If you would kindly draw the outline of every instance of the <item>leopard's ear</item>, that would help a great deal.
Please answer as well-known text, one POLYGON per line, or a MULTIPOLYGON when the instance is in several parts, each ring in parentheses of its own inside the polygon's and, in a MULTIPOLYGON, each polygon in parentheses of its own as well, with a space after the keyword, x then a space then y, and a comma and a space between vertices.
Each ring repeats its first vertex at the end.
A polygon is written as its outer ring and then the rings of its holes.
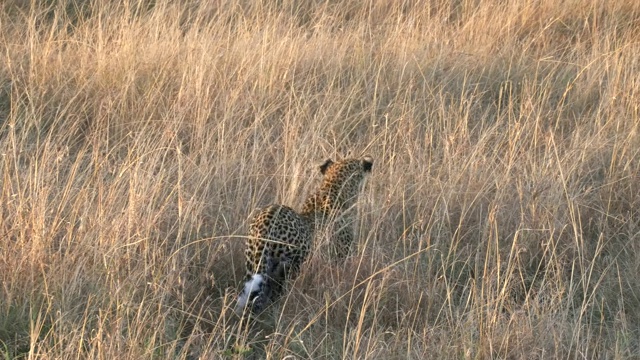
POLYGON ((320 166, 320 170, 323 175, 325 174, 327 170, 333 163, 334 162, 330 159, 327 159, 324 164, 320 166))
POLYGON ((365 156, 362 161, 363 165, 363 170, 366 172, 370 172, 372 169, 373 164, 373 160, 372 157, 368 156, 365 156))

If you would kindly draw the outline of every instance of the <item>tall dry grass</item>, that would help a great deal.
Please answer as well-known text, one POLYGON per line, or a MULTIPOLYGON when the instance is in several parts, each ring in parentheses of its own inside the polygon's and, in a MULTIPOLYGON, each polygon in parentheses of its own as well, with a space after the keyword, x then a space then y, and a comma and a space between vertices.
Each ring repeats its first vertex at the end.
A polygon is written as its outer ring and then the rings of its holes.
POLYGON ((311 1, 8 1, 0 4, 0 175, 0 354, 5 358, 72 359, 217 358, 388 359, 550 359, 621 359, 640 357, 640 134, 640 4, 632 0, 596 1, 311 1), (247 219, 256 208, 275 202, 298 206, 319 181, 317 167, 325 158, 365 154, 375 157, 375 168, 359 204, 358 247, 343 265, 329 261, 319 246, 285 296, 254 322, 239 322, 230 312, 244 271, 242 251, 247 219))

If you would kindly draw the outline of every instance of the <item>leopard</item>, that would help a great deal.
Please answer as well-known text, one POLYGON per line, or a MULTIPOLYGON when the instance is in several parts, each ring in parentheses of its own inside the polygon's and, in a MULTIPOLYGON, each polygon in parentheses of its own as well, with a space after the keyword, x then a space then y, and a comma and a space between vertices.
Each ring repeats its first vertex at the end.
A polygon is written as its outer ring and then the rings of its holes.
POLYGON ((373 165, 373 157, 365 156, 361 158, 348 158, 335 161, 328 159, 319 167, 323 178, 318 190, 304 201, 300 213, 287 205, 272 204, 257 212, 250 223, 245 252, 246 270, 245 280, 235 308, 236 313, 243 314, 247 309, 254 314, 259 313, 281 293, 285 282, 295 279, 313 247, 317 237, 324 232, 334 246, 333 254, 337 260, 347 256, 354 242, 354 227, 356 216, 355 206, 367 175, 371 173, 373 165))

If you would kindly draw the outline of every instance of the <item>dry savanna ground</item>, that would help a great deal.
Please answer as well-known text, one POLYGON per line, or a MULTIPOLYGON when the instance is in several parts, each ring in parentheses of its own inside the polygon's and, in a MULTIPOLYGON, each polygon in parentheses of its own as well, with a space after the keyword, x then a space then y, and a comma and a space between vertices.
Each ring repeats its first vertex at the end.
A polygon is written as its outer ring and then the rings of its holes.
POLYGON ((640 354, 640 3, 633 0, 567 0, 297 1, 5 0, 0 7, 0 358, 46 359, 638 359, 640 354), (249 216, 257 209, 274 202, 298 207, 320 180, 318 167, 325 159, 367 154, 376 160, 358 205, 357 246, 345 262, 331 262, 320 239, 299 278, 289 286, 284 296, 253 321, 241 321, 230 311, 244 274, 242 249, 249 216))

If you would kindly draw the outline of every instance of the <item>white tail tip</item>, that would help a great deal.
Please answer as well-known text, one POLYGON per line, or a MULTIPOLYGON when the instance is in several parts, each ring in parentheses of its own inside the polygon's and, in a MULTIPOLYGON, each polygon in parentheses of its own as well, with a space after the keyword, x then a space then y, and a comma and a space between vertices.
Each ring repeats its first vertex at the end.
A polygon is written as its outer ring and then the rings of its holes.
POLYGON ((263 276, 259 274, 254 274, 251 279, 245 282, 244 287, 241 293, 238 298, 238 301, 236 307, 236 312, 243 312, 248 302, 250 298, 251 300, 251 295, 260 290, 261 286, 264 282, 263 276))

